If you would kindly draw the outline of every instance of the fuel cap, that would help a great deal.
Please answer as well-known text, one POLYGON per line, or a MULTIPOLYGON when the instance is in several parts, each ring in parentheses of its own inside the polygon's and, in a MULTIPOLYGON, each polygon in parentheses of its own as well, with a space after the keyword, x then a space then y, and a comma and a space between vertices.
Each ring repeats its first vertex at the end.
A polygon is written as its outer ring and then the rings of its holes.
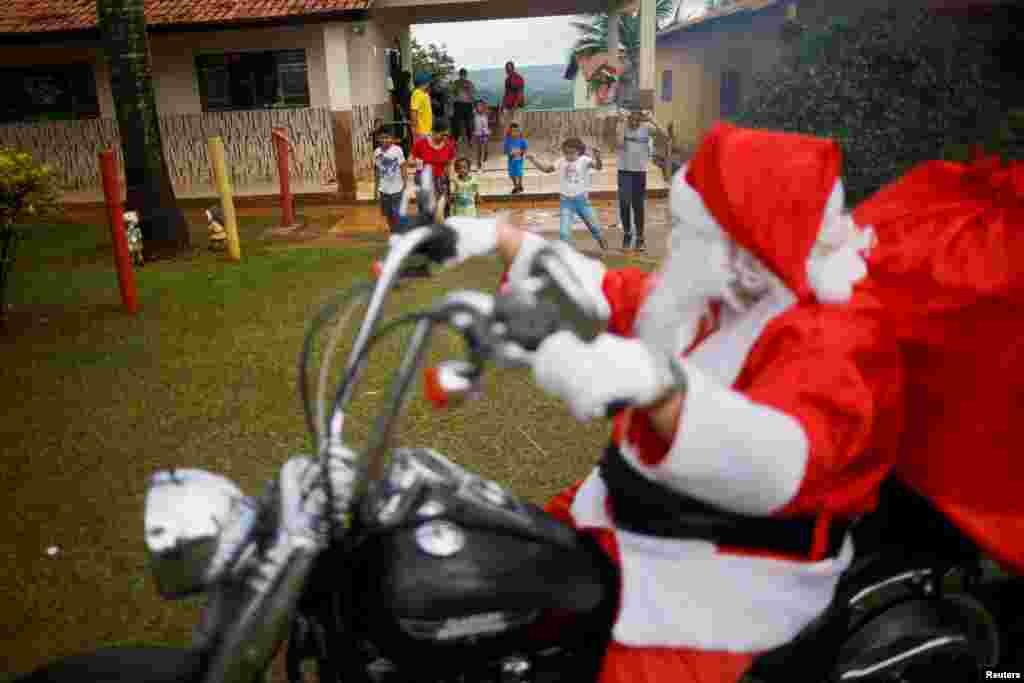
POLYGON ((459 526, 444 520, 434 520, 420 525, 416 531, 415 536, 418 547, 424 552, 435 557, 449 557, 455 555, 465 547, 466 541, 466 534, 459 526))

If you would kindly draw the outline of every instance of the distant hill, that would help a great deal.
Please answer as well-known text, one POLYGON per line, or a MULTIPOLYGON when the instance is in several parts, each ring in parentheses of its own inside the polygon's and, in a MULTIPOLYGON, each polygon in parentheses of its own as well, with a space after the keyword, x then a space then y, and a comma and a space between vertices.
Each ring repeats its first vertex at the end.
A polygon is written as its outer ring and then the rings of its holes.
MULTIPOLYGON (((571 109, 573 105, 573 82, 563 78, 566 64, 555 64, 538 66, 524 66, 516 68, 526 82, 527 109, 571 109)), ((468 77, 477 87, 479 93, 489 104, 497 105, 504 93, 505 72, 503 67, 468 71, 468 77)))

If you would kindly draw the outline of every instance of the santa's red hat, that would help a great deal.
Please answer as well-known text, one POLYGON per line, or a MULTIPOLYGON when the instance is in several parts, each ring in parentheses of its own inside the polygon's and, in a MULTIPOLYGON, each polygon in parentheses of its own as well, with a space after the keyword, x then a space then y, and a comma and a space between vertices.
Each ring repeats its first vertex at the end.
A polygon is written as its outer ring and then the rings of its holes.
POLYGON ((846 231, 854 225, 842 217, 844 194, 840 173, 843 153, 834 141, 800 134, 742 128, 719 122, 706 134, 692 160, 674 179, 671 194, 673 219, 705 234, 715 230, 751 253, 770 270, 800 299, 814 298, 826 302, 848 301, 854 283, 866 276, 866 266, 846 231), (837 248, 821 253, 817 247, 831 243, 837 248))

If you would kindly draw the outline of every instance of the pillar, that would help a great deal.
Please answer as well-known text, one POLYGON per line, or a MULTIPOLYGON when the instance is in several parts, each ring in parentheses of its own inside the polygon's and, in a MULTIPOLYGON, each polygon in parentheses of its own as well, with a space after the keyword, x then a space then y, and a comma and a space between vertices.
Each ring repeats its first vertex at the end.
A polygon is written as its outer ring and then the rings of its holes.
POLYGON ((412 52, 411 28, 407 24, 400 32, 400 45, 402 70, 412 73, 413 63, 412 52))
POLYGON ((639 94, 641 106, 646 109, 653 110, 655 105, 656 77, 656 67, 655 50, 657 22, 656 11, 656 0, 641 0, 640 21, 640 55, 639 94))
POLYGON ((352 107, 351 63, 349 57, 347 24, 335 23, 324 23, 323 28, 325 62, 327 66, 327 83, 329 107, 333 131, 334 154, 336 170, 337 190, 341 199, 354 200, 356 196, 357 183, 355 169, 355 148, 353 138, 354 121, 352 107))

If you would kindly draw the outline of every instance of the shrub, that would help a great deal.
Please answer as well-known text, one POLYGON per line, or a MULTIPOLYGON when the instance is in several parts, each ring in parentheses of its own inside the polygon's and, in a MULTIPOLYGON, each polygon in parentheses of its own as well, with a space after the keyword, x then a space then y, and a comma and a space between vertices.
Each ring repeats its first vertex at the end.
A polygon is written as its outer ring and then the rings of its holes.
POLYGON ((1021 96, 1003 67, 1011 63, 1004 54, 1012 25, 997 13, 978 19, 899 6, 893 9, 866 11, 856 19, 834 18, 826 27, 799 30, 791 34, 789 53, 777 69, 760 78, 736 121, 741 125, 793 131, 836 138, 843 147, 846 164, 844 172, 849 201, 855 203, 918 162, 962 153, 971 144, 980 143, 987 147, 1002 144, 992 138, 1014 103, 1006 99, 1021 96))
POLYGON ((14 264, 18 235, 14 225, 27 217, 43 217, 56 212, 58 205, 58 195, 56 181, 50 169, 45 165, 36 164, 29 153, 0 147, 0 320, 6 313, 5 296, 14 264))

